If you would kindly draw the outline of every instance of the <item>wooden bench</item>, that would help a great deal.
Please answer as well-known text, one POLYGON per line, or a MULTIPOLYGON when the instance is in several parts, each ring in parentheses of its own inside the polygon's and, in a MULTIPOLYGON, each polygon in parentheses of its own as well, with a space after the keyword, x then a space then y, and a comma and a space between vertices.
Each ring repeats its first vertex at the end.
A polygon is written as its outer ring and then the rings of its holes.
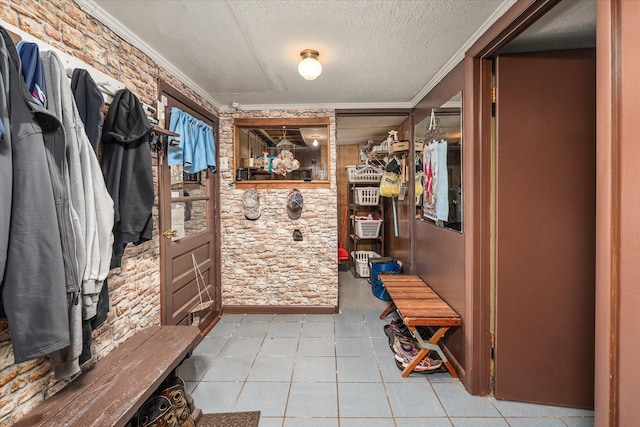
MULTIPOLYGON (((192 350, 200 336, 199 328, 192 326, 155 326, 140 331, 100 360, 91 368, 77 377, 59 392, 39 405, 16 423, 13 427, 36 427, 40 426, 59 427, 65 426, 90 427, 125 426, 143 404, 192 350)), ((194 409, 193 416, 196 422, 201 413, 194 409)))
POLYGON ((428 354, 430 350, 436 351, 441 358, 448 371, 456 379, 457 373, 438 344, 439 340, 443 337, 450 327, 461 325, 461 319, 455 311, 431 289, 427 283, 417 276, 411 275, 381 275, 380 277, 387 291, 392 299, 392 302, 379 317, 383 320, 389 313, 395 309, 418 343, 420 348, 419 352, 411 362, 402 372, 402 377, 407 377, 428 354), (437 329, 427 341, 424 340, 416 327, 433 327, 437 329))

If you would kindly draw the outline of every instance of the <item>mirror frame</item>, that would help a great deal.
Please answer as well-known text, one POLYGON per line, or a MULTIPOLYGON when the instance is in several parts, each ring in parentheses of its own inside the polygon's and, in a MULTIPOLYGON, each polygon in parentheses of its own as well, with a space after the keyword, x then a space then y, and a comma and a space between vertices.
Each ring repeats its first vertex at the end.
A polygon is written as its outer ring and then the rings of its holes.
POLYGON ((233 178, 236 188, 329 188, 331 180, 331 145, 330 122, 329 117, 317 117, 313 118, 260 118, 234 119, 233 134, 234 161, 233 164, 233 178), (263 179, 247 180, 236 180, 236 173, 241 163, 239 145, 239 128, 259 128, 263 126, 274 127, 274 126, 299 127, 326 127, 326 138, 327 142, 325 156, 320 159, 320 164, 325 161, 327 165, 327 178, 324 180, 313 180, 309 181, 301 180, 288 180, 284 179, 272 180, 263 179))
MULTIPOLYGON (((440 112, 440 115, 450 115, 455 110, 459 110, 459 132, 460 134, 458 146, 460 162, 459 166, 460 194, 460 198, 452 203, 460 210, 460 217, 459 228, 452 226, 452 224, 457 224, 439 220, 435 220, 426 216, 424 212, 424 189, 422 194, 421 211, 420 215, 415 217, 417 220, 434 225, 438 227, 462 234, 464 231, 464 205, 463 203, 464 189, 463 154, 463 110, 462 105, 463 95, 461 90, 441 106, 433 108, 436 118, 440 112), (454 107, 451 106, 450 101, 459 95, 460 103, 454 107)), ((417 127, 430 119, 429 115, 422 120, 414 125, 414 136, 417 142, 419 137, 415 136, 417 127)), ((424 141, 425 148, 430 141, 424 141)), ((450 146, 448 151, 453 150, 450 146)), ((447 139, 446 137, 436 139, 447 139)), ((451 187, 448 192, 451 193, 451 187)))

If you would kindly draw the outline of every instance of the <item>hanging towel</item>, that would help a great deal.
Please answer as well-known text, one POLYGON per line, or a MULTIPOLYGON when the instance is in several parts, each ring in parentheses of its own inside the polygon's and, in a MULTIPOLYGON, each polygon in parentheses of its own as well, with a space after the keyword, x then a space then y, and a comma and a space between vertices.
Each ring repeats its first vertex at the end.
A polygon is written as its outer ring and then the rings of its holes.
POLYGON ((438 158, 437 142, 433 141, 424 147, 423 156, 424 193, 423 206, 423 216, 432 220, 437 220, 437 198, 438 200, 437 184, 439 168, 438 167, 438 158))
POLYGON ((173 166, 184 162, 184 172, 192 174, 207 169, 208 166, 212 172, 216 172, 215 143, 212 127, 175 107, 171 108, 170 131, 180 134, 178 146, 169 145, 168 150, 168 165, 173 166))
POLYGON ((449 217, 448 179, 447 158, 447 140, 441 140, 437 146, 437 153, 438 159, 437 168, 438 168, 436 185, 437 189, 436 212, 437 220, 448 221, 449 217))
POLYGON ((105 101, 100 89, 87 70, 76 68, 73 72, 71 82, 71 89, 73 93, 79 114, 85 129, 88 138, 94 151, 97 152, 104 120, 103 109, 105 101))

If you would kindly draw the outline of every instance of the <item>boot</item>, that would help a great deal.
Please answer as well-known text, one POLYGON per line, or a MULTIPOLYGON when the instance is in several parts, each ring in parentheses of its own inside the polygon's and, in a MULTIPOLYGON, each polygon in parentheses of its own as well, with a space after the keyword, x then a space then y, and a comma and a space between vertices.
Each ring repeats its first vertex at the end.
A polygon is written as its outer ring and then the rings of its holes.
POLYGON ((178 421, 171 402, 165 396, 153 396, 147 400, 140 409, 138 415, 138 427, 179 427, 178 421))
POLYGON ((191 416, 191 410, 188 404, 184 381, 179 376, 170 375, 161 385, 158 390, 158 394, 165 397, 170 401, 176 416, 178 423, 178 427, 194 427, 191 416))

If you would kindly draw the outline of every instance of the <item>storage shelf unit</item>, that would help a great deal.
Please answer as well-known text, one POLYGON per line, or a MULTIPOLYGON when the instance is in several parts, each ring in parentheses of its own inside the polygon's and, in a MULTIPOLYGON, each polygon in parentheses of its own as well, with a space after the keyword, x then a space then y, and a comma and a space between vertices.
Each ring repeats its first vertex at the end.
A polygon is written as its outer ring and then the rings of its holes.
POLYGON ((349 246, 349 253, 348 266, 355 276, 368 277, 368 256, 384 256, 384 236, 382 200, 379 196, 379 182, 350 182, 348 191, 349 203, 349 219, 348 224, 349 246), (376 216, 376 220, 357 220, 354 218, 366 217, 370 214, 376 216))

